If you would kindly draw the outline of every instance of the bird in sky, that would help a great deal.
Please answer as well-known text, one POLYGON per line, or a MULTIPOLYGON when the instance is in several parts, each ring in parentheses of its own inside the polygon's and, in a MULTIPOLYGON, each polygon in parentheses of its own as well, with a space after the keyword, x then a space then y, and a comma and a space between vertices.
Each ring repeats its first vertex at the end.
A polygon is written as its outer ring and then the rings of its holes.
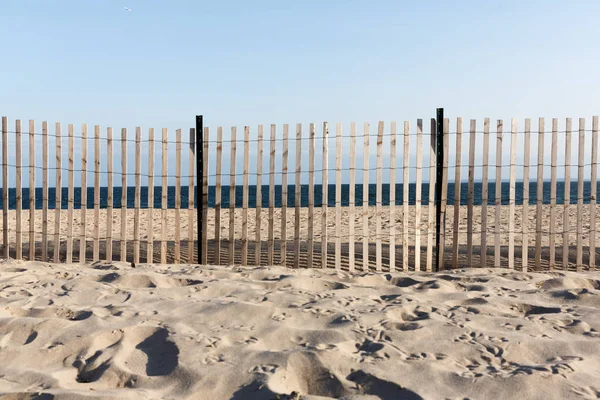
POLYGON ((127 11, 132 11, 131 8, 127 7, 125 7, 123 8, 127 11))

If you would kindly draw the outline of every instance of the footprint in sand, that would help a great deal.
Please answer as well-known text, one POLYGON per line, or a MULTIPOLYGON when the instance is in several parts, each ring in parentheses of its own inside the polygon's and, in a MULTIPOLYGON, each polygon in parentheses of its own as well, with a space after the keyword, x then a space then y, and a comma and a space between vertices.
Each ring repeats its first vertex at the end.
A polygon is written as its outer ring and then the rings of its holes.
POLYGON ((271 317, 272 320, 281 322, 282 321, 287 320, 285 319, 289 316, 285 313, 281 313, 283 314, 276 314, 272 316, 271 317))
POLYGON ((279 365, 273 364, 265 364, 261 365, 258 365, 251 368, 250 368, 248 372, 251 373, 264 374, 266 375, 275 373, 279 367, 279 365))
POLYGON ((572 386, 571 391, 585 400, 592 400, 599 399, 600 397, 600 386, 598 387, 590 386, 584 387, 572 386))
POLYGON ((442 353, 430 354, 423 352, 418 354, 417 353, 413 353, 409 355, 406 359, 406 361, 439 361, 443 360, 447 358, 447 355, 446 355, 442 353))
POLYGON ((202 364, 204 365, 211 365, 224 362, 226 361, 224 355, 222 354, 212 354, 214 355, 209 355, 203 359, 202 364))

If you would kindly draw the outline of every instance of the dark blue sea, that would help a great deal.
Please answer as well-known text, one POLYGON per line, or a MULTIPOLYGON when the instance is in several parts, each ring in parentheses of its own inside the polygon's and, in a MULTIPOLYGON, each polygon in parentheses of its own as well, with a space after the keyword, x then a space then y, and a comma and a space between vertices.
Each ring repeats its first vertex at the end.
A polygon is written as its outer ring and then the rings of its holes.
MULTIPOLYGON (((482 205, 482 183, 474 183, 474 205, 482 205)), ((509 182, 503 182, 501 186, 502 204, 509 204, 509 182)), ((468 197, 468 183, 461 183, 460 205, 467 205, 468 197)), ((134 208, 135 187, 127 187, 127 208, 134 208)), ((161 208, 162 187, 155 187, 153 202, 155 208, 161 208)), ((488 205, 494 205, 496 196, 495 183, 490 183, 488 187, 488 205)), ((121 188, 116 186, 113 190, 114 208, 121 208, 121 188)), ((315 206, 322 206, 322 188, 319 183, 315 187, 314 196, 315 206)), ((536 182, 531 182, 529 190, 529 203, 537 202, 537 186, 536 182)), ((550 182, 543 182, 543 204, 550 204, 550 182)), ((262 207, 269 207, 269 185, 262 185, 262 207)), ((301 185, 301 207, 308 207, 308 185, 301 185)), ((363 191, 363 185, 357 183, 355 193, 355 205, 362 205, 363 191)), ((275 185, 275 192, 274 207, 280 207, 282 198, 282 185, 275 185)), ((342 206, 349 206, 349 185, 345 183, 342 187, 342 206)), ((175 187, 171 185, 168 189, 168 208, 175 208, 175 187)), ((256 186, 249 186, 249 207, 253 209, 256 205, 256 186)), ((181 208, 188 208, 188 186, 181 187, 181 208)), ((229 186, 222 186, 222 208, 229 207, 229 186)), ((330 184, 328 188, 328 206, 335 206, 335 184, 330 184)), ((384 205, 390 205, 389 184, 383 184, 382 189, 382 200, 384 205)), ((107 187, 100 187, 100 208, 106 208, 108 191, 107 187)), ((453 205, 455 201, 455 183, 448 183, 448 204, 453 205)), ((376 184, 369 184, 369 205, 376 205, 376 184)), ((395 205, 403 205, 403 184, 397 184, 395 205)), ((242 207, 243 186, 236 186, 235 207, 242 207)), ((147 208, 149 203, 147 187, 141 187, 141 208, 147 208)), ((516 185, 516 204, 523 204, 523 184, 519 182, 516 185)), ((16 209, 16 192, 15 188, 9 188, 9 209, 16 209)), ((562 204, 564 200, 564 183, 560 181, 557 185, 557 203, 562 204)), ((87 208, 94 208, 94 188, 90 186, 87 190, 87 208)), ((422 187, 422 204, 429 204, 429 183, 424 183, 422 187)), ((79 210, 81 203, 81 188, 74 188, 74 208, 79 210)), ((577 203, 577 182, 571 182, 570 193, 570 203, 577 203)), ((409 186, 409 205, 415 205, 416 185, 412 182, 409 186)), ((216 187, 210 186, 208 195, 209 207, 213 208, 215 204, 216 187)), ((293 206, 295 202, 295 187, 291 184, 288 188, 288 206, 293 206)), ((590 182, 584 182, 584 203, 589 204, 590 200, 591 186, 590 182)), ((42 209, 42 188, 36 188, 35 199, 36 209, 42 209)), ((67 209, 68 188, 63 188, 61 192, 61 208, 67 209)), ((54 188, 49 188, 49 208, 54 209, 56 193, 54 188)), ((29 209, 29 189, 25 188, 23 192, 23 209, 29 209)), ((0 197, 0 208, 3 201, 0 197)), ((600 184, 597 191, 600 193, 600 184)))

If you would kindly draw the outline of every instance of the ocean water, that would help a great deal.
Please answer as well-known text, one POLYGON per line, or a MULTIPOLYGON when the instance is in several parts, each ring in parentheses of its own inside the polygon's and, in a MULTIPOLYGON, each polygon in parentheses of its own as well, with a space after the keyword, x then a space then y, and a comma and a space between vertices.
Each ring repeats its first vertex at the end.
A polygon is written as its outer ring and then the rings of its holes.
MULTIPOLYGON (((474 183, 474 205, 482 205, 482 183, 474 183)), ((509 182, 502 182, 501 187, 501 204, 509 204, 509 182)), ((230 203, 230 193, 229 186, 222 186, 222 208, 228 208, 230 203)), ((557 182, 556 204, 563 204, 565 186, 563 182, 557 182)), ((341 206, 349 206, 349 184, 342 184, 341 206)), ((390 205, 390 185, 385 183, 382 187, 382 205, 390 205)), ((496 186, 493 182, 488 185, 488 205, 495 205, 496 193, 496 186)), ((114 187, 113 192, 113 207, 120 208, 122 191, 121 187, 114 187)), ((335 184, 329 184, 328 189, 328 206, 335 206, 336 190, 335 184)), ((167 192, 168 208, 175 208, 175 186, 169 186, 167 192)), ((322 205, 322 188, 321 184, 315 184, 314 201, 317 207, 322 205)), ((468 199, 468 183, 461 183, 460 204, 467 205, 468 199)), ((535 203, 537 199, 537 185, 534 181, 529 184, 529 203, 535 203)), ((363 193, 363 184, 357 184, 355 188, 355 205, 362 205, 363 193)), ((282 185, 275 185, 274 207, 281 207, 282 193, 282 185)), ((403 205, 403 184, 396 184, 395 205, 403 205)), ((181 208, 189 208, 188 187, 181 187, 181 208)), ((127 208, 134 208, 135 187, 127 187, 127 208)), ((154 187, 154 208, 161 208, 162 187, 154 187)), ((249 189, 249 207, 253 209, 256 205, 256 197, 257 187, 253 184, 249 189)), ((141 187, 141 208, 147 208, 149 203, 148 187, 141 187)), ((516 204, 523 204, 523 182, 516 182, 516 204)), ((544 204, 550 204, 550 182, 544 182, 542 199, 544 204)), ((235 206, 241 209, 243 198, 243 186, 236 186, 235 206)), ((269 185, 262 185, 262 207, 269 207, 269 185)), ((302 185, 300 199, 302 207, 308 207, 308 185, 302 185)), ((106 208, 107 204, 108 191, 107 187, 100 187, 100 208, 106 208)), ((376 205, 376 184, 370 184, 368 189, 369 199, 369 205, 376 205)), ((455 202, 455 183, 448 183, 448 204, 452 206, 455 202)), ((94 208, 94 187, 87 187, 87 208, 94 208)), ((9 187, 9 209, 16 209, 16 189, 9 187)), ((422 204, 429 204, 429 184, 425 182, 422 186, 422 204)), ((35 197, 35 209, 42 209, 42 188, 36 188, 35 197)), ((81 188, 74 188, 74 208, 79 210, 81 203, 81 188)), ((577 182, 571 182, 570 191, 570 200, 572 204, 577 202, 577 182)), ((216 186, 210 186, 208 196, 209 207, 213 208, 215 204, 216 186)), ((590 182, 584 182, 584 203, 590 204, 591 186, 590 182)), ((295 187, 291 184, 288 188, 288 206, 293 206, 295 202, 295 187)), ((412 183, 409 186, 409 205, 415 205, 416 184, 412 183)), ((55 188, 49 188, 49 209, 55 209, 56 192, 55 188)), ((61 195, 61 208, 67 209, 68 188, 62 188, 61 195)), ((29 189, 25 188, 22 195, 23 209, 29 209, 29 189)), ((600 183, 596 192, 600 193, 600 183)), ((0 207, 2 207, 2 200, 0 195, 0 207)))

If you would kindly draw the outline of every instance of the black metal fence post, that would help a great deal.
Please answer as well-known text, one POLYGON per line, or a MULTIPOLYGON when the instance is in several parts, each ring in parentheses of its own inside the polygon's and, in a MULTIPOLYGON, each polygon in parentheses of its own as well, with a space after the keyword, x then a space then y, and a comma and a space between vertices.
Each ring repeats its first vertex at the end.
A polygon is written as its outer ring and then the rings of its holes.
POLYGON ((204 148, 203 139, 203 115, 196 115, 196 127, 195 131, 196 137, 196 196, 195 196, 197 211, 198 238, 197 242, 198 256, 198 263, 200 264, 203 257, 203 252, 201 240, 203 232, 202 233, 203 219, 203 189, 204 181, 203 183, 204 167, 204 156, 203 152, 204 148))
POLYGON ((436 113, 436 179, 435 196, 436 218, 436 266, 435 270, 439 271, 440 244, 441 226, 441 210, 442 192, 443 176, 444 154, 443 148, 444 142, 443 134, 444 135, 443 123, 444 119, 444 108, 437 108, 436 113))

